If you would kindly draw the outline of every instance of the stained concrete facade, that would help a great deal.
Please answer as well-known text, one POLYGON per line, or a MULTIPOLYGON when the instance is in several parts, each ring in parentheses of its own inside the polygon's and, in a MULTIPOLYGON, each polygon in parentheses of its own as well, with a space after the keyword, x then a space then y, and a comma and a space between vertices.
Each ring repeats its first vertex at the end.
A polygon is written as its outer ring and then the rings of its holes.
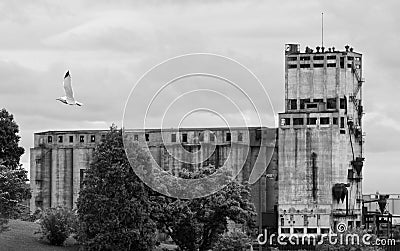
MULTIPOLYGON (((265 171, 260 180, 251 186, 252 199, 255 205, 258 217, 256 218, 257 224, 262 221, 262 227, 276 228, 277 224, 278 182, 277 183, 278 166, 277 129, 254 127, 252 128, 191 128, 176 130, 133 130, 129 130, 130 140, 150 149, 151 154, 156 163, 163 169, 176 175, 183 168, 193 171, 201 165, 222 167, 225 163, 230 168, 235 169, 238 174, 237 179, 242 182, 248 181, 256 160, 259 155, 263 158, 262 164, 266 165, 265 171), (198 156, 194 159, 188 159, 184 152, 196 152, 201 148, 208 157, 198 156), (198 161, 201 157, 205 161, 198 161), (243 162, 243 167, 238 164, 243 162), (196 162, 200 164, 189 164, 196 162)), ((34 133, 34 146, 31 150, 31 187, 33 194, 31 201, 31 213, 38 208, 62 206, 69 208, 75 208, 84 170, 89 167, 93 157, 94 148, 100 143, 103 136, 108 131, 52 131, 48 132, 34 133)))
POLYGON ((279 114, 279 181, 279 200, 278 204, 279 216, 279 233, 287 234, 296 233, 300 234, 304 233, 317 234, 327 233, 334 229, 339 222, 344 222, 348 225, 360 226, 362 209, 362 165, 363 161, 361 119, 363 113, 361 103, 362 67, 362 55, 351 50, 337 51, 333 49, 315 52, 308 48, 304 53, 299 52, 299 45, 287 45, 285 56, 285 112, 279 114))

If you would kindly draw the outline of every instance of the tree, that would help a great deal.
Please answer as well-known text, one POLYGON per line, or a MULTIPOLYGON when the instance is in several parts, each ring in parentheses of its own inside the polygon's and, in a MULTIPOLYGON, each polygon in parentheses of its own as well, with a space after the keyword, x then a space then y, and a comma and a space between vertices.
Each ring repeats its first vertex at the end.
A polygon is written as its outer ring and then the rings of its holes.
MULTIPOLYGON (((213 249, 216 244, 227 230, 228 224, 228 220, 241 224, 249 230, 254 226, 254 221, 255 211, 254 206, 250 201, 250 187, 246 184, 242 184, 234 180, 223 189, 209 196, 196 199, 188 200, 173 199, 160 196, 157 202, 158 207, 153 214, 162 228, 167 231, 178 246, 183 250, 200 251, 213 249)), ((196 173, 183 172, 179 175, 183 178, 199 178, 204 177, 204 173, 210 174, 214 172, 213 167, 204 167, 196 173)))
POLYGON ((21 165, 19 163, 21 155, 24 153, 24 149, 18 145, 20 139, 19 132, 19 128, 14 119, 13 115, 9 113, 4 107, 0 112, 0 163, 9 168, 15 169, 21 165))
POLYGON ((27 171, 24 170, 19 163, 20 157, 24 152, 24 148, 17 146, 20 138, 17 134, 19 131, 18 126, 14 120, 13 115, 8 113, 4 108, 0 112, 0 232, 4 230, 9 218, 18 216, 24 209, 24 207, 21 202, 31 197, 29 186, 26 182, 28 181, 27 176, 27 171))
MULTIPOLYGON (((122 132, 113 125, 100 145, 95 149, 93 162, 85 173, 84 183, 77 202, 79 220, 81 224, 78 236, 86 249, 93 250, 152 250, 155 244, 156 225, 150 217, 151 208, 151 204, 148 198, 148 192, 145 186, 135 174, 127 159, 123 145, 122 138, 122 132)), ((137 157, 134 164, 140 165, 150 160, 140 147, 137 146, 137 157)))

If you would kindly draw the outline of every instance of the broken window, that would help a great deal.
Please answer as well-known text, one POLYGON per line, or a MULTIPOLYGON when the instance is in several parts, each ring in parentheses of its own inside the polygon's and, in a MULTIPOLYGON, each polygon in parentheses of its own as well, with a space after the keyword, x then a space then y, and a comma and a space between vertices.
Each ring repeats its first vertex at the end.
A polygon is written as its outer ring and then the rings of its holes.
POLYGON ((328 98, 327 101, 327 109, 335 109, 337 108, 336 103, 336 98, 328 98))
POLYGON ((316 125, 317 119, 318 118, 307 118, 307 125, 316 125))
POLYGON ((149 134, 146 133, 145 136, 145 140, 148 141, 149 141, 149 134))
POLYGON ((290 102, 290 110, 296 110, 297 108, 297 100, 295 99, 291 99, 290 102))
POLYGON ((84 141, 84 136, 82 134, 80 137, 80 142, 83 143, 84 141))
POLYGON ((294 118, 293 121, 293 125, 304 125, 304 119, 302 118, 294 118))
POLYGON ((321 125, 325 125, 329 124, 329 117, 321 117, 320 119, 320 123, 321 125))
POLYGON ((95 142, 95 135, 91 135, 90 138, 90 140, 92 143, 95 142))
POLYGON ((134 136, 134 141, 138 141, 139 139, 138 135, 136 133, 134 136))
POLYGON ((63 136, 58 136, 58 141, 59 143, 63 143, 63 136))
POLYGON ((48 143, 52 143, 52 136, 48 136, 48 143))
POLYGON ((305 61, 310 60, 310 56, 302 56, 301 55, 300 60, 305 61))

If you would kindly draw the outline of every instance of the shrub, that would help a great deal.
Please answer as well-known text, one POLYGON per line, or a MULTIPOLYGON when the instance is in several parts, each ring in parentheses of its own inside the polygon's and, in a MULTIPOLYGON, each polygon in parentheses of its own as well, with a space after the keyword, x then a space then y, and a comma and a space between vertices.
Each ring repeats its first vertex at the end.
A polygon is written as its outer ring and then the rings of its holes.
POLYGON ((76 224, 76 217, 74 213, 70 210, 62 207, 52 208, 48 209, 43 213, 42 217, 39 222, 41 227, 38 233, 42 234, 42 238, 48 240, 51 245, 55 245, 59 246, 63 245, 64 241, 74 232, 76 224))
POLYGON ((217 242, 213 249, 213 250, 218 251, 239 251, 248 250, 251 244, 251 240, 248 235, 242 232, 234 232, 232 233, 223 235, 217 242))

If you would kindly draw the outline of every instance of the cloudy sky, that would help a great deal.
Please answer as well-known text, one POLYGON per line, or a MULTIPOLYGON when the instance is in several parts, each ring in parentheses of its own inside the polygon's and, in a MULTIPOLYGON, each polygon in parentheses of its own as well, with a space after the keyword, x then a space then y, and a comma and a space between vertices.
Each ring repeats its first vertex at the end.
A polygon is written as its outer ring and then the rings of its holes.
MULTIPOLYGON (((214 53, 232 58, 245 65, 260 79, 268 93, 275 112, 283 112, 284 90, 284 43, 300 43, 303 51, 305 46, 315 47, 321 43, 321 12, 324 12, 325 33, 324 38, 326 46, 341 49, 348 44, 364 55, 364 76, 366 80, 363 92, 365 109, 364 128, 366 132, 364 182, 364 192, 400 193, 398 157, 400 152, 400 114, 397 110, 400 105, 400 87, 398 71, 400 67, 400 17, 397 12, 400 6, 397 0, 377 1, 323 1, 319 0, 295 1, 161 1, 12 1, 2 0, 0 4, 0 105, 13 113, 20 127, 21 143, 26 151, 22 159, 25 168, 29 169, 29 149, 33 144, 33 133, 48 130, 77 129, 105 129, 113 122, 120 126, 125 102, 132 87, 147 70, 166 59, 183 54, 198 52, 214 53), (64 73, 68 68, 71 72, 76 98, 85 104, 82 108, 66 106, 54 100, 63 94, 61 83, 64 73)), ((253 89, 252 99, 266 102, 263 96, 253 89)), ((202 121, 203 127, 209 124, 200 112, 193 121, 202 121)), ((229 116, 234 118, 236 114, 232 110, 229 116)), ((232 93, 233 100, 241 100, 232 93)), ((221 100, 210 96, 210 100, 221 100)), ((222 102, 219 107, 226 107, 222 102)), ((251 121, 251 114, 246 117, 251 121)))

